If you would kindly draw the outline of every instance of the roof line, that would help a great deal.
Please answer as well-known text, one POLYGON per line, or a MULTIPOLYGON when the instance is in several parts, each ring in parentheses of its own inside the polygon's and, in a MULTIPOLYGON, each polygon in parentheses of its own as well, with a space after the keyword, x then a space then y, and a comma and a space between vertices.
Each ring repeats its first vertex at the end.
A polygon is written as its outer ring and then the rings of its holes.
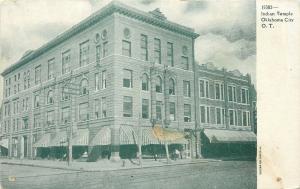
POLYGON ((53 39, 43 45, 36 50, 35 50, 27 56, 22 58, 12 65, 4 70, 1 74, 3 76, 11 72, 21 66, 38 57, 44 53, 48 50, 58 45, 92 25, 96 23, 100 20, 116 12, 123 15, 145 22, 156 26, 165 29, 177 32, 193 38, 193 39, 197 38, 200 34, 195 33, 193 29, 165 20, 161 20, 152 16, 150 14, 128 6, 121 3, 117 1, 113 1, 108 4, 88 17, 73 26, 53 39))

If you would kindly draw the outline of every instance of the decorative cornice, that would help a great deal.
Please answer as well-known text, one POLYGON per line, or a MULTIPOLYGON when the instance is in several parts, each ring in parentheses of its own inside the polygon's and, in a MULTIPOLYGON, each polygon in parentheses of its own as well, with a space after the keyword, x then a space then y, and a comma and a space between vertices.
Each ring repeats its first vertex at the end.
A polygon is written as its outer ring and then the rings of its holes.
POLYGON ((1 75, 4 76, 9 73, 21 66, 38 57, 49 50, 49 49, 53 48, 68 39, 84 30, 88 28, 102 19, 113 14, 114 13, 118 13, 134 19, 136 19, 155 26, 171 31, 190 37, 194 39, 200 35, 195 33, 193 29, 165 20, 162 20, 154 17, 149 13, 144 12, 128 6, 116 1, 113 1, 98 11, 94 13, 82 21, 72 27, 63 33, 47 43, 42 46, 28 55, 22 58, 14 64, 9 67, 2 72, 1 75))

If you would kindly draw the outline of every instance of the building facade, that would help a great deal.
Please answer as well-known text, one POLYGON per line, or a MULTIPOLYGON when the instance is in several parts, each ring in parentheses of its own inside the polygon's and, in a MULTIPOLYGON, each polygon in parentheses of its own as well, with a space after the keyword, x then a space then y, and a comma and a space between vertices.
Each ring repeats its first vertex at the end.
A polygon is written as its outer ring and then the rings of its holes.
POLYGON ((190 133, 190 137, 174 144, 181 144, 188 151, 188 156, 196 156, 195 137, 192 132, 195 128, 197 116, 195 105, 195 80, 194 41, 198 36, 193 29, 168 21, 164 15, 157 9, 148 13, 137 10, 117 2, 113 2, 41 47, 33 51, 27 51, 19 61, 8 68, 2 74, 4 81, 3 98, 2 140, 8 140, 8 156, 22 158, 51 157, 60 158, 66 151, 67 139, 71 138, 74 157, 87 151, 91 157, 95 157, 108 155, 113 159, 130 156, 136 152, 136 146, 138 142, 142 143, 144 151, 153 151, 153 145, 162 145, 151 134, 151 127, 156 124, 175 130, 190 133))
POLYGON ((217 69, 212 63, 206 63, 208 64, 197 65, 196 73, 197 87, 196 91, 197 101, 196 105, 197 119, 198 126, 201 130, 201 154, 205 157, 233 156, 234 155, 255 157, 256 147, 256 137, 254 133, 255 127, 255 117, 256 109, 253 105, 256 100, 256 93, 252 83, 250 75, 242 75, 238 70, 230 71, 217 69))

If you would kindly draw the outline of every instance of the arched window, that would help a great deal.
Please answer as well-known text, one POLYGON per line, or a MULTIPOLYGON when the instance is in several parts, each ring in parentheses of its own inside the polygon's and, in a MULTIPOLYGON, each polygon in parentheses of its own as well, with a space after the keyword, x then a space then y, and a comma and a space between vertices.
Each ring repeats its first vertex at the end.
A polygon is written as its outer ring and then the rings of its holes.
POLYGON ((159 75, 156 79, 156 92, 161 93, 162 93, 162 80, 160 76, 159 75))
POLYGON ((70 98, 70 96, 69 91, 67 87, 64 87, 62 91, 62 100, 69 100, 70 98))
POLYGON ((148 78, 147 74, 143 74, 142 79, 142 90, 147 91, 149 90, 148 85, 149 81, 148 83, 148 78))
POLYGON ((81 85, 80 92, 81 90, 81 95, 85 95, 88 94, 88 80, 87 79, 83 79, 81 82, 81 83, 80 87, 81 85))
POLYGON ((51 90, 49 90, 47 97, 47 104, 53 104, 54 102, 53 95, 53 91, 51 90))
POLYGON ((175 81, 171 78, 169 81, 169 94, 171 95, 175 95, 175 81))

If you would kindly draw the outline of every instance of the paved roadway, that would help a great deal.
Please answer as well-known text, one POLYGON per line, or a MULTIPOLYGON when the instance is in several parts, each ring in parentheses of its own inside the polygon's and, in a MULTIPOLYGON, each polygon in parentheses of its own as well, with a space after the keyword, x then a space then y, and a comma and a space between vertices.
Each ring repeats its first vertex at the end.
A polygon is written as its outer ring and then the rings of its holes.
POLYGON ((3 189, 40 189, 44 188, 49 189, 96 189, 141 189, 164 189, 164 188, 179 189, 256 189, 256 164, 252 161, 223 161, 221 162, 214 162, 189 164, 169 166, 117 170, 105 171, 77 171, 61 169, 46 168, 26 166, 1 164, 1 181, 3 189), (9 175, 12 180, 15 176, 15 181, 9 181, 9 175))

